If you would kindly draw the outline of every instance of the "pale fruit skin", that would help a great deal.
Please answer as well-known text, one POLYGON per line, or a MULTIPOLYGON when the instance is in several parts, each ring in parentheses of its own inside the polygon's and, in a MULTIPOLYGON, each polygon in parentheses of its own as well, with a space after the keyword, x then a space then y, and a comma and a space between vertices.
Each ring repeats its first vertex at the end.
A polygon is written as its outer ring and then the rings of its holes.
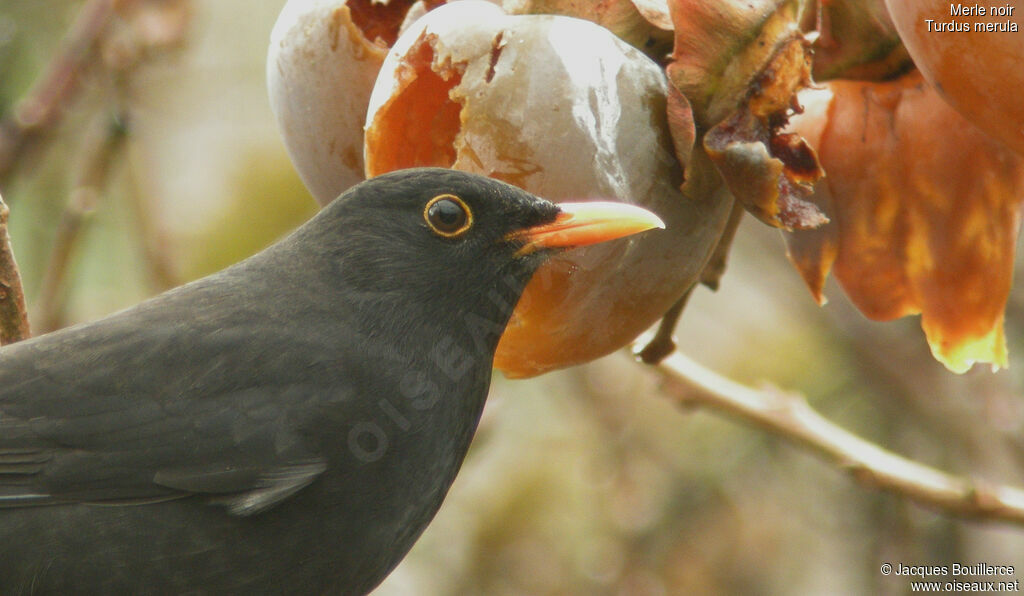
POLYGON ((496 6, 479 2, 460 2, 435 9, 401 36, 384 63, 370 102, 367 120, 367 176, 416 165, 440 165, 500 178, 553 201, 591 199, 617 200, 643 206, 663 217, 668 229, 565 253, 543 267, 529 284, 501 340, 494 365, 510 376, 527 376, 597 358, 622 347, 655 322, 697 279, 724 228, 733 202, 726 192, 686 195, 678 190, 683 178, 666 125, 667 82, 660 66, 604 29, 587 21, 557 16, 507 16, 496 6))
POLYGON ((326 205, 346 189, 364 179, 363 148, 363 125, 371 91, 387 51, 387 46, 367 39, 353 22, 346 0, 288 0, 272 31, 267 64, 267 77, 270 103, 290 157, 306 186, 320 205, 326 205))

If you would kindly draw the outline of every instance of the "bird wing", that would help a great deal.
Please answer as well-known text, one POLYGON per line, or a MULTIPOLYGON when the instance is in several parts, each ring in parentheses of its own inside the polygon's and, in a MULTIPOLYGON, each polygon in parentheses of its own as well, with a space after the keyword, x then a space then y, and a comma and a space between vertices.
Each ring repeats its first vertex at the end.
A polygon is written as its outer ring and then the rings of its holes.
POLYGON ((235 515, 244 516, 261 512, 288 498, 309 484, 327 468, 325 460, 314 459, 303 463, 297 463, 267 468, 229 469, 198 466, 160 469, 154 476, 154 482, 162 486, 195 494, 201 493, 219 495, 212 501, 227 506, 229 512, 235 515))
POLYGON ((115 317, 9 346, 0 351, 0 508, 73 502, 135 504, 203 494, 238 516, 261 512, 300 491, 327 468, 327 460, 310 445, 302 429, 310 417, 319 415, 315 401, 337 374, 327 361, 309 357, 323 351, 311 345, 299 350, 287 348, 310 339, 265 323, 257 333, 243 321, 226 320, 223 313, 207 318, 202 309, 188 318, 172 305, 129 311, 115 317))

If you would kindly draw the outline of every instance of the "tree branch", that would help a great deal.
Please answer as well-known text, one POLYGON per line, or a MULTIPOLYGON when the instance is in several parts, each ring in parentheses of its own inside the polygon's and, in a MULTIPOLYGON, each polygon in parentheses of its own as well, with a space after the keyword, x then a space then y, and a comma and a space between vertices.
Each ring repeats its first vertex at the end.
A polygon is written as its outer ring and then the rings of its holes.
POLYGON ((127 136, 126 124, 123 115, 119 114, 112 119, 107 115, 100 116, 93 132, 87 136, 83 152, 83 162, 58 225, 56 236, 43 279, 36 308, 38 330, 45 333, 61 328, 65 323, 65 287, 71 261, 79 246, 83 230, 99 199, 106 189, 110 172, 127 136))
POLYGON ((5 345, 19 341, 30 336, 30 330, 19 270, 16 263, 8 234, 7 225, 9 214, 8 208, 0 195, 0 345, 5 345))
POLYGON ((75 96, 82 78, 94 54, 97 44, 113 13, 114 0, 91 0, 82 7, 60 50, 25 97, 16 104, 10 115, 0 120, 0 185, 4 182, 29 143, 42 137, 58 123, 66 107, 75 96))
MULTIPOLYGON (((678 321, 696 286, 695 282, 663 316, 656 333, 643 349, 638 352, 640 359, 646 364, 656 364, 673 352, 676 348, 674 333, 678 321)), ((746 209, 739 202, 735 202, 727 222, 713 252, 701 273, 699 282, 713 291, 717 291, 721 278, 724 274, 731 246, 746 209)))
POLYGON ((754 424, 801 446, 849 473, 859 484, 887 491, 949 514, 980 519, 1007 521, 1024 525, 1024 490, 951 475, 892 453, 835 425, 814 411, 802 396, 770 388, 757 390, 738 384, 709 370, 676 351, 654 368, 666 379, 665 394, 680 405, 704 407, 754 424))
POLYGON ((127 159, 128 165, 127 198, 135 219, 137 236, 151 289, 157 292, 161 292, 181 284, 169 248, 171 243, 160 223, 154 215, 153 197, 154 191, 147 187, 147 179, 130 155, 127 159))

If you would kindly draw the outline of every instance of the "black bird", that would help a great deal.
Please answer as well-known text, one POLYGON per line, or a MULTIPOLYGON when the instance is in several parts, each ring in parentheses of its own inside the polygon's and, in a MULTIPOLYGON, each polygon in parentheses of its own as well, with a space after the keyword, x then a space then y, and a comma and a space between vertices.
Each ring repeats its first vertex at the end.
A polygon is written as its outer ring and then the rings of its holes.
POLYGON ((661 225, 655 215, 636 207, 604 203, 553 204, 498 181, 450 170, 416 169, 381 176, 352 188, 284 240, 237 265, 103 319, 0 349, 0 593, 7 595, 93 593, 233 593, 362 594, 374 588, 402 558, 437 511, 465 455, 486 398, 496 343, 524 286, 541 262, 555 250, 612 239, 661 225))

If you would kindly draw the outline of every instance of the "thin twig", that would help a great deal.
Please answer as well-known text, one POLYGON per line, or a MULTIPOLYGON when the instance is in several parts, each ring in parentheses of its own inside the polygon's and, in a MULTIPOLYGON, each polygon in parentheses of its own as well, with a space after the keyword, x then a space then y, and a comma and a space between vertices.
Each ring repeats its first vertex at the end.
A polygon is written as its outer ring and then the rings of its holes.
POLYGON ((7 226, 10 211, 0 195, 0 345, 5 345, 19 341, 30 336, 30 330, 20 274, 19 270, 14 257, 7 226))
MULTIPOLYGON (((125 25, 114 30, 106 41, 104 61, 110 73, 118 103, 127 106, 121 111, 130 114, 133 76, 147 61, 182 47, 191 20, 192 10, 190 0, 118 0, 116 10, 125 25)), ((154 215, 153 191, 142 184, 148 178, 140 173, 129 151, 127 156, 128 176, 126 191, 129 207, 134 215, 137 235, 150 285, 153 290, 162 291, 180 284, 171 259, 167 235, 154 215)))
POLYGON ((735 201, 721 236, 708 262, 701 273, 700 283, 714 291, 718 289, 720 281, 726 270, 729 253, 736 233, 746 210, 739 201, 735 201))
POLYGON ((66 206, 59 222, 54 243, 41 287, 37 311, 39 329, 45 333, 64 326, 66 280, 71 260, 79 244, 86 219, 94 210, 99 198, 106 187, 111 168, 126 136, 125 121, 119 116, 112 120, 107 116, 102 118, 96 131, 87 138, 83 152, 85 161, 75 181, 66 206))
MULTIPOLYGON (((673 352, 676 348, 674 332, 680 317, 696 287, 695 283, 675 302, 663 316, 656 333, 643 349, 638 352, 640 359, 647 364, 656 364, 673 352)), ((718 289, 720 279, 725 273, 730 248, 745 211, 740 202, 735 202, 727 222, 713 252, 701 273, 699 282, 714 291, 718 289)))
POLYGON ((31 142, 42 137, 59 122, 66 106, 71 102, 80 86, 82 76, 93 58, 98 42, 106 29, 114 10, 114 0, 90 0, 82 8, 64 40, 62 47, 24 98, 19 101, 8 116, 0 120, 0 186, 4 185, 7 177, 13 170, 20 156, 24 155, 26 147, 31 142))
POLYGON ((681 405, 705 407, 756 425, 803 447, 846 471, 859 483, 905 497, 917 503, 950 514, 981 519, 1007 521, 1024 525, 1024 490, 951 475, 892 453, 835 425, 814 411, 802 396, 771 389, 755 390, 718 375, 676 351, 655 367, 666 379, 665 394, 681 405))
POLYGON ((669 355, 676 349, 676 345, 674 334, 678 321, 696 286, 695 284, 686 290, 682 297, 677 300, 662 317, 655 335, 637 354, 645 364, 656 364, 669 355))
POLYGON ((181 284, 169 249, 170 242, 165 231, 154 216, 153 191, 144 184, 138 168, 130 157, 128 161, 129 177, 127 192, 129 203, 135 218, 135 229, 142 252, 143 261, 151 288, 157 293, 181 284))

